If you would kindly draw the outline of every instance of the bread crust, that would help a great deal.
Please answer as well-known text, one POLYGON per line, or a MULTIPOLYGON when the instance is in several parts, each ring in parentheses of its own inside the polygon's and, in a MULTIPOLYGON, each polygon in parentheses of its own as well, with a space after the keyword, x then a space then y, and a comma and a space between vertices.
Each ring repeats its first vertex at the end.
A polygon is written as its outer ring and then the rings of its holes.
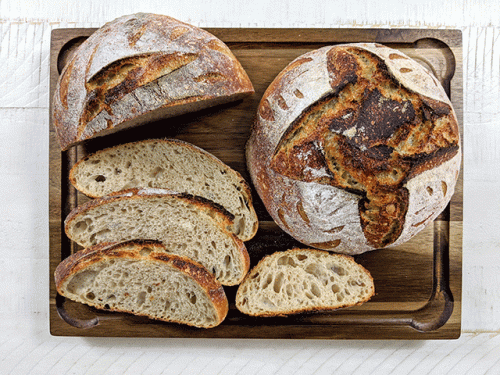
MULTIPOLYGON (((142 141, 131 142, 126 145, 133 145, 153 143, 176 144, 189 149, 208 158, 225 171, 234 176, 234 179, 238 181, 239 190, 248 204, 249 211, 254 219, 255 223, 251 233, 247 238, 243 238, 244 242, 254 237, 258 229, 258 219, 253 204, 253 200, 251 190, 248 183, 239 172, 231 168, 209 152, 193 144, 177 139, 147 139, 142 141)), ((86 195, 92 198, 98 198, 79 184, 74 176, 80 165, 90 158, 98 158, 102 155, 107 153, 114 149, 117 149, 125 145, 116 146, 100 150, 79 160, 71 169, 69 175, 69 180, 74 187, 86 195)), ((226 209, 225 215, 229 214, 226 209)))
POLYGON ((353 257, 343 254, 335 254, 334 256, 345 260, 353 264, 362 272, 367 276, 371 283, 371 291, 361 300, 357 304, 347 303, 334 307, 325 306, 320 308, 316 307, 306 306, 298 307, 294 309, 282 310, 278 312, 268 312, 264 313, 260 312, 252 312, 242 308, 241 304, 244 297, 242 291, 246 281, 255 278, 257 274, 262 273, 265 271, 266 262, 275 258, 289 255, 293 256, 298 253, 301 254, 322 254, 332 256, 332 254, 324 250, 305 248, 294 248, 284 251, 276 252, 265 256, 252 268, 243 281, 238 289, 236 297, 236 307, 247 315, 262 317, 285 317, 291 315, 309 312, 321 313, 339 309, 361 305, 370 300, 375 294, 375 289, 373 285, 373 278, 368 270, 360 264, 356 263, 353 257))
POLYGON ((57 84, 53 99, 53 122, 61 149, 66 150, 73 145, 94 137, 109 134, 121 129, 160 119, 165 118, 240 99, 253 93, 254 89, 244 69, 226 45, 210 33, 167 16, 145 13, 138 13, 115 19, 98 29, 78 48, 73 57, 63 70, 57 84))
POLYGON ((179 193, 163 189, 155 189, 149 188, 145 189, 139 188, 133 188, 113 193, 103 197, 88 201, 81 205, 74 208, 67 216, 64 223, 65 232, 70 239, 70 228, 73 221, 93 208, 108 204, 113 202, 123 200, 128 201, 159 197, 160 198, 165 197, 183 200, 195 206, 201 211, 205 211, 217 224, 221 231, 225 232, 227 236, 231 238, 234 243, 242 265, 243 272, 240 280, 235 280, 234 285, 239 284, 250 268, 250 258, 245 245, 241 239, 227 229, 233 224, 234 216, 219 204, 205 198, 184 193, 179 193))
POLYGON ((324 47, 301 56, 289 64, 268 88, 262 98, 246 151, 248 167, 255 187, 269 213, 281 228, 306 245, 347 254, 356 254, 405 242, 437 217, 451 199, 461 163, 461 146, 457 121, 452 105, 438 81, 419 64, 400 52, 378 44, 351 44, 324 47), (445 189, 437 188, 441 181, 445 189))
MULTIPOLYGON (((164 263, 180 271, 196 281, 202 288, 212 302, 217 314, 217 323, 210 327, 213 327, 221 323, 226 317, 228 310, 228 301, 223 288, 213 275, 209 272, 200 264, 188 258, 172 254, 166 253, 162 244, 156 241, 142 240, 136 240, 119 243, 104 243, 88 248, 82 250, 68 257, 61 262, 56 269, 54 275, 56 287, 59 294, 65 296, 64 286, 69 277, 82 270, 96 263, 114 258, 123 258, 139 260, 156 261, 164 263), (145 248, 152 248, 154 252, 148 252, 146 256, 140 253, 145 248)), ((192 325, 192 322, 168 320, 157 318, 131 311, 115 308, 106 309, 102 304, 88 303, 90 305, 97 308, 134 314, 168 322, 192 325)))

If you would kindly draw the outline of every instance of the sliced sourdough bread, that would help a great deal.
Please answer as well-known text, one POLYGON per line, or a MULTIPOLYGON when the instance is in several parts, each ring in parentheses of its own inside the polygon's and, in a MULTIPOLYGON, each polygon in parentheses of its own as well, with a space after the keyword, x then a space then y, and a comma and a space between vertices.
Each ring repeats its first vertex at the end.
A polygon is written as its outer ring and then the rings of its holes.
POLYGON ((374 294, 374 286, 372 277, 366 269, 354 261, 352 257, 345 255, 328 253, 327 251, 312 249, 293 249, 282 252, 277 252, 263 258, 248 274, 238 289, 236 297, 236 307, 244 314, 255 316, 283 316, 310 311, 332 310, 361 304, 369 300, 374 294))
POLYGON ((235 216, 234 224, 231 229, 243 242, 250 239, 257 233, 258 221, 252 202, 251 192, 247 183, 240 174, 206 151, 189 143, 173 139, 151 139, 120 145, 96 152, 80 160, 70 171, 70 181, 79 191, 93 198, 100 197, 118 191, 130 188, 162 188, 203 197, 221 205, 235 216))
POLYGON ((164 246, 157 242, 149 241, 132 241, 130 242, 101 244, 78 252, 63 260, 57 267, 54 275, 57 291, 62 295, 72 300, 98 308, 113 311, 130 313, 164 321, 184 324, 197 327, 210 328, 219 325, 226 317, 228 310, 228 302, 221 284, 201 265, 187 258, 166 253, 164 246))
POLYGON ((105 242, 119 242, 140 239, 154 240, 162 242, 168 252, 188 257, 200 263, 216 276, 217 280, 224 285, 235 285, 240 283, 249 270, 249 257, 244 244, 238 237, 228 230, 233 224, 232 216, 221 207, 212 202, 202 198, 161 189, 130 189, 89 201, 75 208, 65 219, 65 230, 68 237, 83 247, 88 247, 105 242))

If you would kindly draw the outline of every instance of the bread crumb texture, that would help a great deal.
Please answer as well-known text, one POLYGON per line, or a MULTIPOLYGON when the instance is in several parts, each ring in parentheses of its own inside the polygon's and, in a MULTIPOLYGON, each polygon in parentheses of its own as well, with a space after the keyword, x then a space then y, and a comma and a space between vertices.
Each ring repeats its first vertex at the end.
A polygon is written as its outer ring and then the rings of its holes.
POLYGON ((277 252, 264 258, 252 269, 238 289, 236 299, 236 307, 245 314, 256 316, 271 316, 286 315, 309 311, 328 310, 357 305, 368 301, 374 293, 373 279, 368 271, 358 264, 349 256, 329 253, 324 251, 312 249, 292 249, 284 252, 277 252))
MULTIPOLYGON (((56 279, 58 291, 69 299, 105 310, 125 312, 165 321, 181 323, 206 328, 218 325, 227 314, 227 302, 222 288, 209 273, 198 265, 192 265, 184 269, 175 266, 176 257, 168 258, 156 256, 159 245, 147 246, 149 245, 120 244, 110 251, 92 251, 84 250, 86 256, 77 253, 63 261, 55 272, 64 275, 63 280, 56 279)), ((186 264, 192 261, 188 259, 180 259, 186 264)))

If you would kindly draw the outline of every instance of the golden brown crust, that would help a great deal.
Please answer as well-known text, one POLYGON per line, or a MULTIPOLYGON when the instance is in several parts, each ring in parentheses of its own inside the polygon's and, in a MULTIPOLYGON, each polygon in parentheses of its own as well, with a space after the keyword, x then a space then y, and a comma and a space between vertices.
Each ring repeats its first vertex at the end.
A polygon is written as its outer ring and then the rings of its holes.
POLYGON ((219 228, 232 240, 242 266, 242 273, 240 279, 225 285, 238 285, 250 268, 250 258, 244 242, 228 229, 232 226, 234 216, 223 207, 212 201, 198 196, 194 196, 186 193, 178 193, 163 189, 152 189, 132 188, 123 191, 115 192, 103 197, 91 200, 73 209, 66 218, 64 224, 66 234, 71 238, 70 229, 74 220, 78 220, 80 216, 93 209, 93 208, 119 201, 163 198, 170 199, 178 199, 183 200, 196 207, 200 212, 204 212, 214 220, 219 228))
MULTIPOLYGON (((392 244, 399 239, 404 229, 410 197, 405 186, 409 180, 426 171, 433 170, 460 154, 460 142, 457 121, 450 103, 435 99, 434 91, 428 97, 396 78, 384 59, 360 45, 343 45, 323 49, 304 56, 318 59, 314 69, 326 71, 327 79, 320 78, 330 85, 323 96, 311 102, 299 112, 296 108, 290 109, 294 115, 286 114, 279 98, 291 98, 291 92, 298 90, 305 96, 303 81, 305 74, 291 64, 268 89, 262 99, 247 150, 247 159, 254 183, 268 210, 275 202, 269 187, 281 183, 275 181, 278 175, 294 181, 331 186, 359 196, 360 223, 369 247, 381 248, 392 244)), ((293 234, 294 228, 286 218, 291 209, 285 202, 275 216, 293 234)), ((290 193, 285 190, 294 183, 280 177, 284 197, 290 193)), ((420 69, 419 76, 429 75, 420 69)), ((304 210, 297 212, 304 218, 304 210)), ((418 67, 412 65, 416 73, 418 67)), ((309 225, 309 217, 305 224, 309 225)))
MULTIPOLYGON (((164 143, 168 144, 172 143, 179 144, 192 150, 197 153, 201 153, 209 158, 222 168, 228 172, 234 174, 239 183, 240 191, 247 201, 252 211, 254 211, 253 204, 253 200, 250 187, 248 183, 239 172, 229 167, 218 158, 204 150, 190 143, 177 139, 148 139, 129 143, 130 145, 152 143, 164 143)), ((108 152, 114 147, 109 148, 100 150, 79 160, 71 169, 69 175, 69 179, 72 185, 78 189, 74 175, 80 164, 86 161, 90 156, 97 157, 101 154, 108 152)), ((98 198, 93 196, 84 190, 83 193, 92 198, 98 198)), ((254 236, 257 230, 257 226, 254 230, 254 236)), ((114 146, 119 147, 121 146, 114 146)))
MULTIPOLYGON (((209 298, 212 302, 217 313, 218 320, 214 326, 220 324, 226 317, 228 310, 228 301, 222 286, 208 270, 200 264, 188 258, 164 252, 165 248, 161 243, 154 241, 135 240, 119 243, 112 243, 100 244, 80 251, 63 260, 57 267, 54 275, 55 279, 56 287, 59 293, 64 296, 64 291, 62 288, 66 279, 81 270, 101 261, 112 258, 142 259, 149 261, 158 261, 166 264, 180 271, 196 281, 205 291, 209 298), (143 255, 141 252, 146 248, 154 251, 146 251, 143 255)), ((136 312, 117 309, 110 309, 113 311, 117 311, 141 315, 136 312)), ((191 325, 190 322, 166 320, 164 321, 191 325)), ((96 304, 92 306, 103 309, 106 307, 96 304)))
POLYGON ((154 119, 152 112, 161 113, 162 117, 174 116, 220 103, 239 99, 254 92, 253 86, 242 66, 227 47, 210 33, 167 16, 140 13, 119 18, 101 27, 80 46, 72 59, 62 73, 54 94, 53 121, 62 150, 90 138, 107 134, 125 127, 132 126, 154 119), (175 79, 167 80, 172 74, 176 74, 175 79))
POLYGON ((211 212, 211 216, 224 228, 232 225, 234 218, 232 214, 228 212, 225 208, 218 204, 205 198, 188 194, 175 192, 169 190, 161 189, 134 188, 111 193, 106 196, 88 201, 72 210, 65 219, 65 228, 67 228, 75 217, 95 207, 121 200, 128 200, 161 197, 175 197, 178 199, 184 200, 196 206, 201 210, 207 210, 211 212))

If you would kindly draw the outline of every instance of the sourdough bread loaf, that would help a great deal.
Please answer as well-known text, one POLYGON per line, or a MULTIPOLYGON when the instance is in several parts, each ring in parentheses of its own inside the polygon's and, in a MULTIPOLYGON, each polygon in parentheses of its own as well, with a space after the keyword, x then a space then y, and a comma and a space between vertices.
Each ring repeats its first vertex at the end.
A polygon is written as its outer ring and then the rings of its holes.
POLYGON ((179 323, 202 328, 211 328, 220 324, 228 313, 228 302, 222 286, 203 266, 187 258, 167 253, 161 243, 150 241, 129 241, 131 242, 101 244, 78 252, 63 260, 55 270, 55 281, 57 290, 61 295, 78 302, 109 311, 124 312, 169 322, 179 323))
POLYGON ((70 239, 85 248, 108 242, 120 242, 140 239, 161 241, 168 252, 190 258, 201 264, 214 274, 219 282, 224 285, 235 285, 240 283, 249 270, 249 255, 243 242, 229 230, 233 224, 233 216, 221 207, 212 202, 202 198, 161 189, 129 189, 89 201, 73 209, 65 220, 65 232, 70 239))
POLYGON ((280 227, 301 242, 313 247, 348 254, 354 254, 404 243, 430 223, 443 211, 453 194, 461 163, 461 147, 457 120, 451 103, 439 81, 422 66, 399 51, 377 44, 349 44, 324 47, 302 55, 289 64, 268 87, 259 105, 255 123, 246 149, 248 167, 255 187, 270 214, 280 227))
POLYGON ((100 197, 118 191, 134 187, 155 188, 162 188, 202 197, 218 203, 234 215, 234 225, 230 228, 241 240, 246 241, 255 236, 258 226, 258 220, 253 206, 251 192, 247 183, 240 174, 206 151, 189 143, 173 139, 152 139, 124 144, 96 152, 82 159, 71 169, 69 179, 76 189, 93 198, 100 197))
POLYGON ((314 249, 295 249, 274 253, 263 258, 250 272, 238 288, 236 299, 236 307, 244 314, 255 316, 283 316, 310 311, 331 310, 359 305, 367 301, 373 296, 375 291, 372 277, 366 269, 354 261, 352 257, 340 254, 333 254, 326 251, 314 249))
POLYGON ((223 103, 239 100, 253 93, 254 89, 244 69, 226 45, 213 35, 201 29, 167 16, 145 13, 139 13, 121 17, 104 25, 92 34, 76 51, 61 73, 53 98, 52 116, 56 134, 62 150, 87 139, 112 133, 125 128, 198 110, 223 103))

